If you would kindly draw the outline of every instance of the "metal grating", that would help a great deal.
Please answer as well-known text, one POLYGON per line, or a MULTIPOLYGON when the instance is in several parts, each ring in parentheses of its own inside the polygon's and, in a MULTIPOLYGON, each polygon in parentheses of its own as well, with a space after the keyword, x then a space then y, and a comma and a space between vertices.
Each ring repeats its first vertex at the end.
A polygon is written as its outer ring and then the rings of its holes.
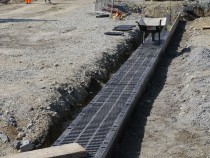
POLYGON ((150 38, 147 38, 144 45, 139 46, 139 47, 124 64, 113 76, 101 90, 93 99, 83 110, 73 122, 56 141, 53 145, 55 146, 74 142, 78 143, 85 148, 88 152, 87 157, 97 157, 95 158, 105 157, 115 138, 121 126, 123 121, 127 116, 133 104, 142 88, 143 84, 147 79, 155 64, 160 54, 160 51, 169 33, 164 31, 161 35, 162 40, 160 45, 154 42, 152 42, 150 38))

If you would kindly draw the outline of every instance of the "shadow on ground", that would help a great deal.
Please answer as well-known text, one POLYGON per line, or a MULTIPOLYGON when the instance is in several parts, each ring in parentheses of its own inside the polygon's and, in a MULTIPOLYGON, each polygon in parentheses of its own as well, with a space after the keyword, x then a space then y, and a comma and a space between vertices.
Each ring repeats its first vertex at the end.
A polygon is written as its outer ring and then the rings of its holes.
MULTIPOLYGON (((112 157, 117 158, 139 158, 141 155, 141 148, 145 130, 145 127, 147 123, 147 118, 150 114, 153 104, 154 101, 157 97, 163 88, 165 84, 167 77, 168 68, 172 61, 178 54, 177 49, 179 46, 183 33, 185 29, 186 22, 182 21, 183 22, 180 22, 165 53, 162 57, 152 77, 150 82, 141 98, 137 101, 136 107, 131 115, 130 119, 129 119, 125 128, 124 133, 120 138, 116 144, 115 148, 115 152, 112 157)), ((150 152, 154 152, 156 151, 152 151, 150 152)))
POLYGON ((48 20, 42 19, 44 20, 40 19, 13 19, 15 18, 4 19, 0 18, 0 23, 9 23, 9 22, 13 23, 24 22, 37 22, 44 21, 42 22, 53 21, 58 21, 56 20, 48 20))

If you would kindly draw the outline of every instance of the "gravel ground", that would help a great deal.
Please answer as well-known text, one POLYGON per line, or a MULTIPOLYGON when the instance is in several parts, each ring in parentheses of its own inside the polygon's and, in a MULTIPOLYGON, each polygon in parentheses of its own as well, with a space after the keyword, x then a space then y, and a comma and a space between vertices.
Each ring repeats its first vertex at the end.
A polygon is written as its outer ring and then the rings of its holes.
POLYGON ((209 107, 210 98, 209 91, 210 73, 209 69, 210 51, 210 29, 202 30, 203 26, 210 26, 210 20, 209 16, 204 18, 200 18, 187 22, 181 22, 178 27, 167 50, 156 71, 153 78, 148 87, 145 93, 138 102, 135 111, 132 115, 124 134, 118 145, 119 150, 116 154, 116 157, 135 158, 139 157, 148 158, 155 158, 159 157, 166 158, 205 158, 210 156, 210 123, 209 107))
POLYGON ((55 127, 63 116, 67 115, 71 116, 73 109, 81 109, 82 103, 89 92, 87 90, 91 83, 95 83, 101 84, 102 80, 107 80, 111 68, 119 67, 118 59, 126 54, 128 55, 135 46, 139 38, 138 34, 134 31, 127 32, 122 36, 106 36, 103 32, 111 31, 114 26, 121 24, 135 24, 136 17, 124 21, 114 20, 107 18, 96 18, 94 12, 94 0, 64 0, 58 1, 52 0, 53 4, 44 4, 44 1, 35 1, 28 5, 14 2, 7 5, 0 5, 0 77, 0 131, 9 137, 10 142, 4 143, 0 139, 0 156, 15 152, 11 146, 14 140, 19 140, 28 139, 38 148, 46 140, 49 135, 49 130, 52 125, 55 127))
MULTIPOLYGON (((0 68, 0 131, 9 137, 10 142, 4 143, 0 139, 0 156, 6 155, 17 151, 10 147, 14 140, 20 140, 28 139, 38 148, 48 139, 51 126, 59 126, 62 117, 68 115, 72 116, 75 110, 80 109, 83 105, 85 99, 94 89, 86 90, 91 86, 102 86, 104 81, 108 79, 111 71, 120 65, 119 59, 123 57, 129 55, 136 46, 139 39, 136 29, 132 32, 126 32, 124 36, 106 36, 103 32, 111 31, 114 26, 121 24, 134 24, 139 17, 139 13, 133 14, 125 19, 125 21, 113 20, 109 18, 95 18, 94 9, 94 0, 52 0, 53 4, 46 4, 42 1, 38 0, 29 5, 14 2, 7 5, 0 5, 0 68)), ((141 3, 136 0, 129 5, 135 11, 139 11, 138 5, 141 5, 142 13, 145 16, 152 16, 157 17, 162 16, 169 12, 169 2, 164 2, 160 3, 156 2, 141 3)), ((199 35, 199 26, 195 31, 193 26, 189 31, 194 39, 190 42, 182 46, 182 49, 188 48, 192 49, 200 43, 196 33, 198 33, 199 37, 208 35, 206 34, 199 35)), ((181 2, 173 2, 173 15, 182 9, 181 2)), ((196 23, 191 24, 197 26, 196 23)), ((204 42, 208 43, 206 39, 204 42)))

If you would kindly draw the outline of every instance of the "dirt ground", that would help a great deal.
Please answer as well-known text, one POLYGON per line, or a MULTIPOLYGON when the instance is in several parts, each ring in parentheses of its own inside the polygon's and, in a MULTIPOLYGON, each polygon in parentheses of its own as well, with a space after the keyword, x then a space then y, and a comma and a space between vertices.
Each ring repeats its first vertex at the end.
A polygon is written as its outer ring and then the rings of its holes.
MULTIPOLYGON (((134 24, 140 15, 137 13, 127 17, 125 21, 113 20, 109 18, 95 18, 94 9, 94 0, 52 0, 53 4, 46 4, 42 1, 38 0, 29 5, 13 2, 7 5, 0 5, 0 97, 0 130, 10 138, 10 142, 4 143, 0 140, 0 156, 6 155, 17 151, 11 147, 14 140, 19 140, 28 139, 38 148, 44 143, 49 135, 50 126, 60 123, 62 115, 68 114, 77 109, 81 109, 82 103, 89 94, 92 93, 92 89, 87 90, 91 85, 94 87, 101 86, 109 78, 110 70, 114 67, 119 67, 119 60, 124 54, 129 55, 133 49, 137 46, 136 42, 139 38, 135 30, 132 32, 126 32, 124 36, 105 36, 103 32, 111 31, 114 26, 121 24, 134 24)), ((181 99, 184 103, 190 100, 190 96, 194 91, 188 88, 188 83, 194 70, 188 72, 193 59, 199 59, 198 63, 203 58, 193 57, 188 61, 189 52, 202 52, 203 47, 198 47, 199 51, 193 48, 200 46, 208 47, 209 30, 202 31, 200 23, 208 24, 208 18, 201 18, 187 25, 185 34, 184 34, 180 44, 176 42, 178 46, 176 51, 181 52, 180 55, 172 60, 169 67, 166 81, 161 89, 167 88, 166 91, 161 91, 161 95, 154 100, 157 104, 151 112, 156 114, 148 118, 145 134, 144 142, 142 145, 141 153, 142 157, 155 157, 153 151, 158 148, 159 153, 164 153, 172 145, 171 152, 178 150, 182 147, 183 151, 187 151, 187 147, 182 145, 181 142, 185 137, 183 127, 191 124, 191 117, 183 114, 190 104, 186 104, 180 105, 181 99), (167 141, 168 147, 164 148, 163 142, 159 142, 162 150, 159 150, 156 140, 167 141), (153 135, 146 133, 148 130, 153 134, 159 130, 158 138, 153 135), (175 99, 170 98, 174 94, 183 94, 175 99), (177 127, 169 128, 175 119, 177 127), (181 147, 176 149, 174 143, 179 142, 181 147), (181 117, 185 118, 186 122, 177 122, 181 117), (183 115, 175 115, 182 110, 183 115), (170 139, 166 136, 171 131, 170 139), (160 108, 164 109, 160 115, 160 108)), ((149 2, 145 5, 143 2, 140 7, 144 9, 142 13, 145 16, 162 16, 169 12, 169 2, 149 2)), ((208 148, 207 134, 201 134, 209 130, 202 131, 199 125, 203 123, 195 121, 195 125, 191 128, 186 130, 186 138, 191 137, 187 134, 191 130, 196 134, 192 136, 196 138, 198 143, 201 136, 205 140, 208 148)), ((181 2, 173 2, 173 14, 177 14, 181 9, 181 2)), ((196 71, 195 76, 199 76, 208 77, 208 69, 204 71, 196 71)), ((205 94, 200 90, 201 99, 208 98, 207 90, 205 94)), ((198 81, 194 76, 195 83, 205 82, 203 78, 198 81)), ((132 7, 135 11, 136 4, 132 7)), ((195 146, 191 146, 193 152, 195 146)), ((201 117, 199 113, 195 116, 201 117)), ((162 157, 158 154, 156 157, 162 157)), ((148 98, 148 103, 151 102, 148 98)))
POLYGON ((164 55, 145 93, 139 101, 138 100, 137 106, 129 121, 124 135, 118 145, 118 152, 116 152, 116 157, 135 158, 139 157, 146 158, 193 158, 205 158, 210 157, 210 116, 209 112, 210 104, 209 86, 210 78, 210 73, 209 69, 210 65, 210 29, 203 30, 203 26, 210 26, 210 20, 209 16, 204 18, 199 18, 189 22, 181 21, 173 37, 171 42, 164 55))
POLYGON ((14 140, 29 139, 37 148, 42 145, 49 135, 49 131, 51 126, 60 128, 59 124, 63 116, 68 115, 71 119, 72 113, 76 109, 81 109, 82 103, 88 95, 88 93, 94 93, 87 88, 93 84, 96 88, 103 80, 107 80, 110 70, 119 65, 118 61, 120 57, 131 52, 139 38, 135 31, 125 32, 123 36, 107 36, 103 33, 107 31, 112 31, 113 27, 120 24, 135 24, 135 19, 123 21, 115 20, 108 18, 96 18, 94 12, 94 0, 53 0, 51 4, 45 4, 44 1, 34 1, 28 5, 14 1, 6 5, 0 5, 0 131, 9 136, 10 142, 4 143, 0 140, 0 156, 2 156, 16 151, 11 147, 14 140))

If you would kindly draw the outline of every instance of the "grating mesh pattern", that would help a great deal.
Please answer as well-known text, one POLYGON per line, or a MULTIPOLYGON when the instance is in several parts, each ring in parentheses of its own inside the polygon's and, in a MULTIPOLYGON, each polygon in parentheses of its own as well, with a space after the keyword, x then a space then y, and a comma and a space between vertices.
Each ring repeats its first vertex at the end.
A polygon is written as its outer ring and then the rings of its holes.
POLYGON ((152 42, 150 38, 147 38, 144 45, 139 46, 139 47, 124 64, 113 76, 101 90, 93 99, 83 110, 73 122, 56 141, 53 146, 76 142, 85 148, 88 152, 87 157, 104 157, 112 144, 121 126, 123 121, 127 116, 129 111, 132 107, 134 102, 141 91, 142 86, 145 81, 150 73, 160 53, 160 50, 163 45, 164 41, 168 35, 168 32, 163 32, 161 36, 162 42, 161 40, 161 45, 157 45, 156 43, 152 42))

